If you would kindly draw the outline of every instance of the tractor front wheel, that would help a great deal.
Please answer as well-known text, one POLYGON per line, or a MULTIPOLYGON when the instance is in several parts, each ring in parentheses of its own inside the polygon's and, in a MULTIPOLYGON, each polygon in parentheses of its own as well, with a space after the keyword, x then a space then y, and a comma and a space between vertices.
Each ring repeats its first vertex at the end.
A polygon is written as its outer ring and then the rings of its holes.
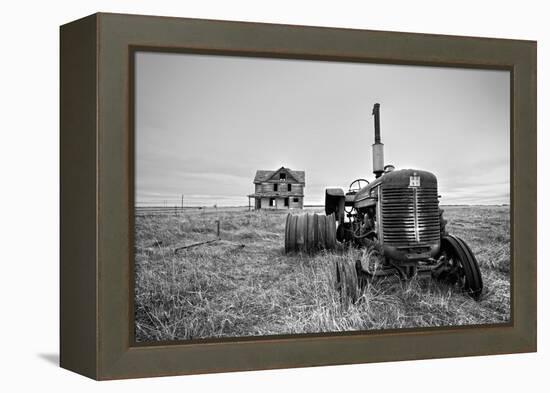
POLYGON ((442 252, 446 257, 450 265, 450 273, 446 276, 455 277, 461 287, 467 293, 476 300, 480 298, 483 288, 482 278, 478 262, 470 248, 464 240, 456 236, 448 234, 442 237, 441 244, 441 248, 442 252))

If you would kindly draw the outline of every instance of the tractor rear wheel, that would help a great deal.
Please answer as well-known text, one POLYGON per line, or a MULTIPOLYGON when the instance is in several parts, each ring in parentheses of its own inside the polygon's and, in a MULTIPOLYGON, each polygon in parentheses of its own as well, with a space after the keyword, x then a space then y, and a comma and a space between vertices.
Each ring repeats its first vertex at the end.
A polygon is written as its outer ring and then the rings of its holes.
POLYGON ((454 270, 458 277, 459 283, 466 293, 476 300, 480 298, 482 292, 483 286, 482 278, 478 262, 470 248, 464 240, 456 236, 448 234, 442 238, 441 245, 442 252, 445 253, 454 270))
POLYGON ((324 249, 330 250, 336 248, 336 222, 333 214, 327 216, 315 213, 308 213, 296 215, 289 213, 286 218, 285 235, 285 252, 303 252, 312 253, 324 249))
POLYGON ((360 292, 357 272, 355 264, 351 264, 345 260, 337 260, 335 264, 336 270, 335 286, 340 296, 340 300, 345 303, 349 299, 353 303, 357 301, 360 292))

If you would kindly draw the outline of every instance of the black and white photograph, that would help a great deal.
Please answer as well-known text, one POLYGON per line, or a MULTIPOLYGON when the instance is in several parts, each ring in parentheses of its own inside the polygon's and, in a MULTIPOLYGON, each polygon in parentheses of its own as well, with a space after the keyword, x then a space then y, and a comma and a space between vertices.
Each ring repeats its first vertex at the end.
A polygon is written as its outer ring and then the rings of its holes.
POLYGON ((413 393, 548 392, 550 268, 543 269, 550 255, 550 135, 550 110, 550 26, 544 2, 412 1, 188 0, 184 1, 64 0, 49 2, 31 0, 3 3, 2 120, 2 304, 3 370, 0 393, 52 390, 57 393, 161 392, 342 393, 351 390, 413 393))
POLYGON ((459 327, 511 323, 510 290, 510 74, 508 70, 360 63, 139 50, 133 54, 134 200, 133 238, 134 340, 138 343, 370 331, 459 327))

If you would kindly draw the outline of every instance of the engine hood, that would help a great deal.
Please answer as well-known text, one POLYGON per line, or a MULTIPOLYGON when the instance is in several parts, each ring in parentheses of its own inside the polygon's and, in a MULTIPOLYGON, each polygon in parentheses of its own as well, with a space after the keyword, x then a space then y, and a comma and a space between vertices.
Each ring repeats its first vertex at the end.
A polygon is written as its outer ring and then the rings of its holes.
POLYGON ((437 188, 437 179, 435 175, 430 172, 416 169, 400 169, 385 174, 366 186, 359 190, 355 196, 354 202, 358 202, 373 196, 370 191, 380 185, 384 188, 401 188, 412 187, 433 188, 437 188))

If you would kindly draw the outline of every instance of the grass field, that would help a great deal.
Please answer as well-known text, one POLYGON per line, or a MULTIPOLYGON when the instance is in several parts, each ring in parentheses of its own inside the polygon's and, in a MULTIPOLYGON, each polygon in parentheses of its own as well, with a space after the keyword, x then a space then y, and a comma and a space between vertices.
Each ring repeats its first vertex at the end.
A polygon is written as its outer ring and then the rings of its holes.
POLYGON ((249 211, 238 209, 192 210, 181 215, 151 216, 136 216, 135 270, 135 329, 137 342, 151 341, 346 331, 498 323, 507 322, 510 317, 510 226, 508 206, 446 206, 445 211, 448 231, 461 237, 468 242, 479 261, 485 288, 478 303, 457 290, 428 279, 414 279, 408 283, 395 280, 376 281, 366 288, 356 303, 342 303, 334 287, 334 263, 339 259, 357 260, 364 250, 344 249, 312 255, 284 255, 284 229, 286 212, 249 211), (221 222, 221 240, 174 253, 174 248, 216 238, 216 220, 221 222))

